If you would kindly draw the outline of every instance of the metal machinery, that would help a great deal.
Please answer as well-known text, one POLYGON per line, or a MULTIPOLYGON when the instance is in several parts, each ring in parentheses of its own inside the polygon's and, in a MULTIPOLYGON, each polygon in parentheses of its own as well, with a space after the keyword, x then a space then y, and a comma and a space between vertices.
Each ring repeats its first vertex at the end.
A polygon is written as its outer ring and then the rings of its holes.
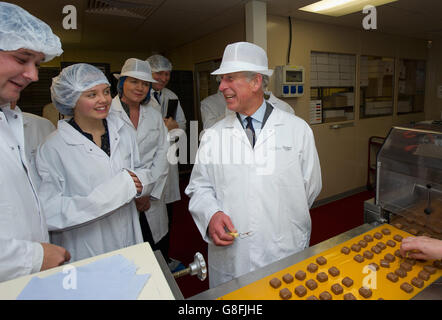
POLYGON ((404 127, 393 127, 387 137, 377 156, 377 167, 376 198, 364 202, 364 222, 369 223, 389 223, 414 235, 425 235, 435 238, 442 239, 442 121, 427 121, 404 127))

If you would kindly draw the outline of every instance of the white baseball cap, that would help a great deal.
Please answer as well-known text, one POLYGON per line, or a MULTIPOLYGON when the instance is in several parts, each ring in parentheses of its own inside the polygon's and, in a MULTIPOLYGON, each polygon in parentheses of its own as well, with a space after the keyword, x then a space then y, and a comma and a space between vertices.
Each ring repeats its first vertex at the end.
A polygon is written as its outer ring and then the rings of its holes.
POLYGON ((135 78, 141 80, 149 82, 157 83, 157 81, 153 79, 150 64, 146 61, 134 58, 128 58, 123 66, 120 74, 114 74, 114 78, 118 79, 122 76, 127 76, 135 78))
POLYGON ((268 61, 266 53, 262 48, 254 44, 247 42, 237 42, 232 44, 227 45, 224 52, 220 68, 211 73, 213 75, 217 75, 245 71, 250 71, 266 75, 270 77, 273 73, 273 69, 268 69, 268 61))

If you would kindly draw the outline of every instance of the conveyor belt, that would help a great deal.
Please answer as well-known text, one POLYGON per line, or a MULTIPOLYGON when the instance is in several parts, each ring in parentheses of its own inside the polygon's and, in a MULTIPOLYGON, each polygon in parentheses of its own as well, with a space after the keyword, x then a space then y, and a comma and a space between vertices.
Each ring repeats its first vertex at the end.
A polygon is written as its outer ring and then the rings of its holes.
POLYGON ((358 254, 363 255, 364 250, 369 250, 379 242, 385 243, 389 240, 393 240, 394 235, 400 235, 405 238, 411 235, 390 225, 382 225, 371 230, 330 248, 295 264, 258 280, 220 297, 219 299, 264 299, 268 300, 281 299, 279 293, 282 288, 288 288, 292 294, 291 299, 305 299, 313 295, 318 298, 321 292, 328 291, 334 299, 343 299, 344 294, 350 292, 358 299, 366 299, 359 294, 359 288, 364 284, 372 285, 372 296, 368 299, 410 299, 423 290, 442 275, 442 270, 438 269, 431 275, 429 280, 424 282, 424 288, 418 288, 414 286, 412 293, 407 293, 400 288, 401 284, 405 282, 411 283, 412 279, 422 270, 424 265, 432 265, 433 261, 417 262, 407 274, 406 278, 400 278, 395 284, 386 278, 388 272, 394 272, 404 260, 397 257, 395 261, 391 263, 389 268, 380 267, 378 271, 374 272, 365 267, 373 262, 380 266, 380 261, 388 253, 394 254, 400 247, 399 241, 393 248, 388 246, 381 253, 377 254, 371 259, 367 259, 361 264, 352 259, 358 254), (382 240, 374 238, 372 242, 368 242, 368 246, 359 252, 352 251, 347 256, 339 251, 345 246, 350 247, 361 240, 368 234, 373 236, 377 232, 382 233, 381 230, 386 228, 392 231, 390 235, 383 235, 382 240), (314 279, 319 286, 313 290, 307 289, 307 294, 300 298, 293 292, 298 285, 304 285, 308 279, 314 279), (293 277, 298 270, 304 270, 308 276, 302 281, 295 279, 292 283, 286 284, 281 278, 289 272, 293 277), (317 271, 313 273, 307 272, 307 266, 311 263, 316 263, 316 258, 322 256, 327 259, 327 263, 319 267, 317 271), (331 292, 331 285, 338 283, 345 289, 342 294, 336 295, 331 292), (316 276, 320 271, 328 274, 328 281, 322 283, 316 280, 316 276), (270 286, 269 281, 275 277, 281 280, 282 285, 276 289, 270 286), (343 277, 350 277, 354 282, 352 286, 348 288, 341 284, 343 277), (334 277, 329 274, 328 269, 334 265, 340 270, 340 274, 334 277))

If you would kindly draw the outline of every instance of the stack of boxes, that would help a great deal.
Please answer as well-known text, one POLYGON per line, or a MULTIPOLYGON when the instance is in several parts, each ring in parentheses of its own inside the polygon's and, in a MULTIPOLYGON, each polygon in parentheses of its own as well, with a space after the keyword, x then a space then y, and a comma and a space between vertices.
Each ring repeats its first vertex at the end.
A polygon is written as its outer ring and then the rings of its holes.
POLYGON ((367 84, 366 88, 365 115, 383 115, 392 113, 393 103, 393 85, 394 63, 394 59, 387 59, 377 58, 371 59, 362 55, 360 68, 361 76, 361 86, 367 84), (368 85, 366 81, 366 74, 368 79, 368 85))
POLYGON ((311 87, 354 87, 355 77, 355 56, 353 55, 336 54, 312 52, 311 55, 310 81, 311 87))

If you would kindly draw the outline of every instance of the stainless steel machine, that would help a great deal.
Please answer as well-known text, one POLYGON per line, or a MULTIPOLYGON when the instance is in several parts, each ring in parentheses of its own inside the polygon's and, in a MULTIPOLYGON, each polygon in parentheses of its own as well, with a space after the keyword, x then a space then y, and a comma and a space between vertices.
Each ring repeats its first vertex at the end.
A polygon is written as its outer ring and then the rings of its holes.
POLYGON ((364 202, 364 222, 369 223, 389 223, 414 235, 425 235, 442 239, 442 121, 426 121, 403 127, 393 127, 387 137, 377 156, 376 198, 364 202))

